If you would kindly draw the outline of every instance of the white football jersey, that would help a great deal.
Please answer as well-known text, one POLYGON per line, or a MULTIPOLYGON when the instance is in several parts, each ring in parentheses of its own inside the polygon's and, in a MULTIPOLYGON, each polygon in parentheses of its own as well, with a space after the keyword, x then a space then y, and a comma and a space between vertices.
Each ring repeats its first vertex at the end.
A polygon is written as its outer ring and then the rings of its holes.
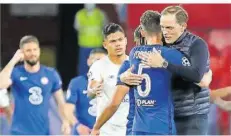
MULTIPOLYGON (((111 102, 116 90, 117 76, 121 65, 117 65, 110 61, 110 60, 107 55, 106 57, 103 58, 97 61, 90 67, 89 72, 89 82, 92 80, 100 81, 103 80, 103 88, 101 96, 97 97, 97 118, 98 118, 106 107, 111 102)), ((115 114, 110 118, 107 123, 108 123, 120 126, 126 126, 127 122, 127 118, 129 109, 129 98, 128 93, 119 107, 115 114)))

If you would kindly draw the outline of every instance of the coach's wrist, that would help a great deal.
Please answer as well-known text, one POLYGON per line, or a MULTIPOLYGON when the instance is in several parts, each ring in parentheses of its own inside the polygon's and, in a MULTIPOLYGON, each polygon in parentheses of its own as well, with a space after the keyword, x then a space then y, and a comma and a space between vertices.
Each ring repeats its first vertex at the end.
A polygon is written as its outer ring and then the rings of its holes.
POLYGON ((167 61, 164 59, 162 63, 162 67, 166 69, 168 66, 168 61, 167 61))

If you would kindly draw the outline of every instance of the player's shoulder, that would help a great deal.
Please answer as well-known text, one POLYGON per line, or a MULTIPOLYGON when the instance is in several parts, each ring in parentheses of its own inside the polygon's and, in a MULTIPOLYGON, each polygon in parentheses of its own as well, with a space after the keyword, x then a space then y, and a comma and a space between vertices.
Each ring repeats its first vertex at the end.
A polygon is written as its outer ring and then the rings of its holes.
POLYGON ((87 75, 79 75, 81 76, 77 76, 71 79, 71 83, 79 83, 87 80, 87 75))
POLYGON ((24 65, 22 64, 18 65, 16 65, 13 69, 13 71, 17 72, 15 71, 20 71, 24 70, 24 65))
POLYGON ((41 65, 41 69, 45 70, 47 72, 57 72, 57 70, 55 68, 43 65, 41 65))
POLYGON ((104 57, 96 61, 92 64, 92 66, 103 67, 108 63, 108 56, 104 56, 104 57))

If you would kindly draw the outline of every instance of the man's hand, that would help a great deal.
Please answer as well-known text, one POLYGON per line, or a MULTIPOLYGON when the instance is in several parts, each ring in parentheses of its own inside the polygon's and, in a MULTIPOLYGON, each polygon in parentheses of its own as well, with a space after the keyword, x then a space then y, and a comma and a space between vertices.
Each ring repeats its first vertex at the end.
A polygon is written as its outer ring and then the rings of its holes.
POLYGON ((201 87, 209 87, 210 84, 212 80, 212 71, 210 70, 206 73, 205 73, 200 83, 196 84, 199 85, 201 87))
POLYGON ((93 129, 91 133, 91 136, 99 136, 100 132, 99 130, 95 129, 93 129))
POLYGON ((132 73, 133 69, 134 69, 134 65, 131 66, 133 67, 131 67, 126 71, 122 74, 120 76, 120 80, 124 83, 128 84, 129 85, 140 85, 142 83, 143 77, 144 76, 132 73))
POLYGON ((89 88, 88 92, 89 90, 90 94, 88 95, 92 97, 93 95, 96 96, 100 97, 102 93, 103 85, 104 82, 103 79, 99 82, 98 81, 94 81, 93 85, 94 84, 93 86, 95 87, 89 88))
POLYGON ((163 64, 165 60, 164 59, 161 55, 157 50, 153 50, 153 52, 151 53, 141 53, 139 57, 141 59, 141 63, 145 64, 145 65, 155 68, 159 68, 163 67, 163 64))
POLYGON ((71 129, 70 124, 66 121, 65 120, 62 124, 61 129, 62 134, 65 135, 70 135, 71 133, 71 129))
POLYGON ((14 55, 12 59, 12 60, 15 64, 19 62, 24 60, 24 56, 21 50, 22 49, 18 49, 14 55))
POLYGON ((76 129, 80 136, 81 135, 89 135, 91 133, 91 129, 86 126, 82 124, 78 124, 80 125, 77 125, 76 129))

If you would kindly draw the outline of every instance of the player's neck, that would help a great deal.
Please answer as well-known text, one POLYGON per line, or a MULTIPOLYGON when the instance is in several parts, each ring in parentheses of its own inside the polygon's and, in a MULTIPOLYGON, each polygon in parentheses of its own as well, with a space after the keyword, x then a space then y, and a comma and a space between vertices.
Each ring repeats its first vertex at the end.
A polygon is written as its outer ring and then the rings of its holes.
POLYGON ((127 56, 126 54, 120 56, 108 55, 108 57, 112 63, 117 64, 115 65, 120 65, 126 60, 127 56))
POLYGON ((32 66, 26 63, 24 63, 24 66, 27 72, 31 73, 35 73, 39 71, 40 69, 40 64, 41 63, 37 62, 38 63, 32 66))
POLYGON ((162 45, 162 41, 157 38, 151 38, 147 39, 147 45, 162 45))

